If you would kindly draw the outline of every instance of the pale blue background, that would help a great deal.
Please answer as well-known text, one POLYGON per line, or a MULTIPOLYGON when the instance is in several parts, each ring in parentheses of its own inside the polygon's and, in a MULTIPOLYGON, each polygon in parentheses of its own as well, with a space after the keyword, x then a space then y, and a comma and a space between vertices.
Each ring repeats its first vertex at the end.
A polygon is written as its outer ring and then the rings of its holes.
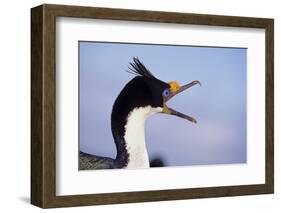
POLYGON ((155 76, 164 81, 168 82, 174 80, 182 84, 195 80, 201 81, 202 87, 196 86, 174 98, 167 105, 197 119, 198 123, 194 124, 185 120, 172 116, 160 114, 154 115, 146 121, 146 141, 150 159, 160 157, 164 162, 166 166, 198 165, 215 164, 246 163, 247 156, 246 129, 246 58, 247 50, 243 48, 227 48, 205 47, 179 46, 151 45, 107 43, 85 42, 79 42, 80 64, 80 83, 80 131, 79 138, 81 150, 92 154, 114 158, 116 154, 115 147, 110 128, 110 118, 112 106, 116 97, 128 81, 135 76, 124 71, 134 56, 138 57, 155 76))

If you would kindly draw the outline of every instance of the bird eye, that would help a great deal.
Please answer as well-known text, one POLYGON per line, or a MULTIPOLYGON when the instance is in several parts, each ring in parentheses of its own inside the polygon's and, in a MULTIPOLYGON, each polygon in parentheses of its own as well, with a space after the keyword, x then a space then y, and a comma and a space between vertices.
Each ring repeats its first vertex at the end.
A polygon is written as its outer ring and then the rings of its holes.
POLYGON ((169 89, 165 89, 162 94, 164 98, 165 97, 168 97, 170 94, 170 90, 169 89))

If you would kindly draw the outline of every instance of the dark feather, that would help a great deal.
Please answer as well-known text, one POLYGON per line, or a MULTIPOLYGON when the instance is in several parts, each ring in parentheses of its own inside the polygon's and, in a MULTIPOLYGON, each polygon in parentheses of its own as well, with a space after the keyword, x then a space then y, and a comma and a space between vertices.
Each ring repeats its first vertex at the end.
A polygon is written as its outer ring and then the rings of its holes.
POLYGON ((130 66, 131 65, 127 71, 128 72, 132 74, 134 74, 142 76, 148 78, 155 79, 155 76, 140 62, 138 58, 134 57, 133 60, 133 62, 130 62, 130 66))
POLYGON ((83 170, 102 169, 111 169, 115 168, 114 161, 114 160, 110 158, 93 155, 85 153, 81 151, 80 150, 79 157, 79 170, 83 170))

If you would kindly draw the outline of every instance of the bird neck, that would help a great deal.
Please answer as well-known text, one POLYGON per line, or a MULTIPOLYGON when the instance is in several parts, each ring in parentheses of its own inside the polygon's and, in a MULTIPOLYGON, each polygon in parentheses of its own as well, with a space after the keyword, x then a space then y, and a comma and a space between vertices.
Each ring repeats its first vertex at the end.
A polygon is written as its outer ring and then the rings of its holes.
MULTIPOLYGON (((115 135, 114 137, 117 149, 117 155, 116 160, 117 166, 123 165, 120 167, 131 168, 149 168, 149 159, 145 141, 145 122, 148 117, 153 114, 161 111, 161 108, 152 108, 150 105, 145 107, 141 107, 135 108, 128 114, 124 127, 123 125, 123 130, 124 134, 115 135)), ((116 131, 112 130, 113 134, 119 132, 121 131, 116 131)))

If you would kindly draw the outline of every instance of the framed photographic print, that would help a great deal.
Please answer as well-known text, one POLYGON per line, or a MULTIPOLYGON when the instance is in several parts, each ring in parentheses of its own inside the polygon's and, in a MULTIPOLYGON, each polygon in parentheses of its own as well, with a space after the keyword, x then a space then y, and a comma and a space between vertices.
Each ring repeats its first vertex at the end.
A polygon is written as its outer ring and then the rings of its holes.
POLYGON ((42 5, 31 9, 31 124, 31 203, 43 208, 184 199, 274 193, 274 154, 273 150, 274 114, 274 66, 273 19, 192 14, 56 5, 42 5))

